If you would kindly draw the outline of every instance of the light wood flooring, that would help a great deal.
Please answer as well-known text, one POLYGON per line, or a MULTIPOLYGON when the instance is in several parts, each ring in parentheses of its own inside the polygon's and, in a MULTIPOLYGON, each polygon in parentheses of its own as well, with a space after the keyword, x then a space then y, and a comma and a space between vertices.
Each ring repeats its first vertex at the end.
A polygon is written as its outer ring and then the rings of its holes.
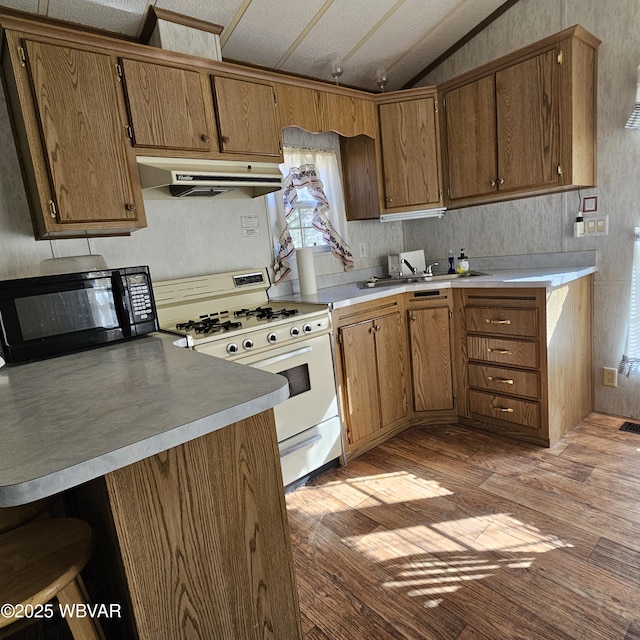
POLYGON ((640 640, 640 436, 617 430, 624 420, 592 413, 552 448, 545 449, 451 426, 412 428, 343 467, 334 470, 287 496, 305 640, 373 640, 377 639, 540 640, 640 640))

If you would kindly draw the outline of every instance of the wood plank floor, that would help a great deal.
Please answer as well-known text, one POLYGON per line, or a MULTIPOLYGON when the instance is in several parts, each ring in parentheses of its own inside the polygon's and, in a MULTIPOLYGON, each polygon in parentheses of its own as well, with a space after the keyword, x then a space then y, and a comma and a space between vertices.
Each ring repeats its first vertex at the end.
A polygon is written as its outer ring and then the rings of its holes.
POLYGON ((306 640, 445 639, 472 640, 640 640, 640 435, 618 431, 623 419, 593 413, 549 450, 451 426, 412 428, 343 467, 334 470, 286 496, 306 640))

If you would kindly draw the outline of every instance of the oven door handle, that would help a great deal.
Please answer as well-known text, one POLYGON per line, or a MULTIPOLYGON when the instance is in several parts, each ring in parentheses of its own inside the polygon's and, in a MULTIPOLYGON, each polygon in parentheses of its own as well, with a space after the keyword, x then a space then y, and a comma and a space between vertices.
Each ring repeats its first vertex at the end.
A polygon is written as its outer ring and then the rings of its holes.
POLYGON ((306 353, 313 351, 311 346, 306 346, 296 350, 275 356, 253 363, 249 363, 249 366, 257 368, 270 365, 306 353))
POLYGON ((305 448, 313 444, 322 440, 322 435, 318 434, 307 439, 280 452, 280 457, 282 458, 305 448))

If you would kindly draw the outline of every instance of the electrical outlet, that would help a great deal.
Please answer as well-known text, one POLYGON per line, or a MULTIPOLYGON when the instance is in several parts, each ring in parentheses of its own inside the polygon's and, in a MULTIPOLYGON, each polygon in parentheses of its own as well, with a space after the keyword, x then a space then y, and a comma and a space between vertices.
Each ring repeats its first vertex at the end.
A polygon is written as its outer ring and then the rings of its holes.
POLYGON ((603 367, 603 371, 602 384, 609 387, 617 387, 617 380, 618 372, 616 368, 603 367))
POLYGON ((359 257, 364 259, 367 255, 366 250, 366 245, 364 242, 360 242, 358 246, 359 252, 359 257))

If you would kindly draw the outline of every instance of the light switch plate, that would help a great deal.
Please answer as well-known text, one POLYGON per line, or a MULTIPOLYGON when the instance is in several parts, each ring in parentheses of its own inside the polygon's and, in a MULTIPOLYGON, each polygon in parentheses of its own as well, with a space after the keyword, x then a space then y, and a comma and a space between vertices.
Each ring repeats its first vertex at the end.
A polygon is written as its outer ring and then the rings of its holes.
POLYGON ((583 215, 584 225, 584 236, 601 236, 608 235, 609 215, 583 215))

